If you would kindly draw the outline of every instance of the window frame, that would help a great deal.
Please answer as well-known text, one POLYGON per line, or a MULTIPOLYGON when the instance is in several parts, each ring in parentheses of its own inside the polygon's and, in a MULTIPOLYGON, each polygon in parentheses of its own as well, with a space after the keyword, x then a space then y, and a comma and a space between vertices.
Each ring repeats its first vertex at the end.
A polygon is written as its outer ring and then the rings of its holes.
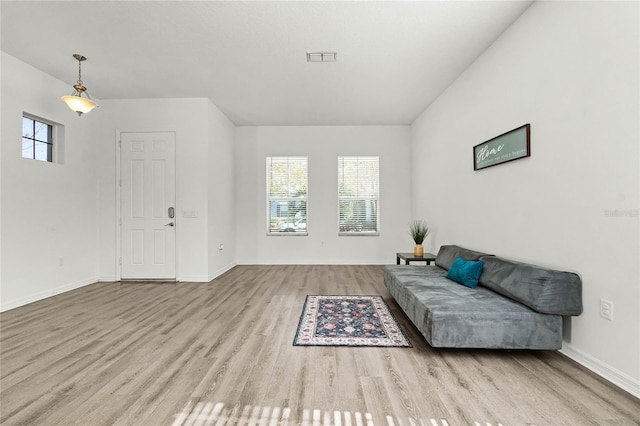
POLYGON ((308 236, 308 209, 309 205, 308 198, 309 168, 308 156, 296 155, 268 155, 266 158, 265 176, 266 174, 266 234, 269 236, 308 236), (305 168, 305 194, 303 197, 299 196, 274 196, 271 192, 271 165, 274 159, 292 161, 304 160, 305 168), (294 227, 292 231, 288 230, 273 230, 271 220, 271 210, 272 202, 279 202, 286 203, 298 202, 303 201, 305 205, 304 210, 304 216, 291 221, 298 226, 298 222, 304 219, 305 225, 304 230, 298 230, 294 227))
POLYGON ((53 122, 27 113, 23 113, 22 118, 21 143, 21 158, 47 163, 56 163, 55 149, 57 142, 58 124, 53 122), (47 159, 36 158, 36 143, 42 143, 47 145, 47 159), (36 135, 36 127, 38 123, 47 126, 47 141, 39 139, 36 135), (24 121, 25 119, 33 122, 33 131, 32 136, 24 136, 24 121), (31 141, 31 150, 32 156, 25 156, 24 145, 25 140, 31 141))
POLYGON ((354 155, 338 156, 338 183, 337 187, 338 191, 338 236, 380 236, 380 157, 373 155, 366 156, 354 155), (343 171, 344 167, 343 163, 345 158, 357 162, 361 160, 371 160, 375 159, 375 163, 376 167, 375 174, 376 181, 375 186, 376 193, 374 197, 370 196, 344 196, 342 193, 342 187, 344 179, 343 171), (342 201, 359 201, 357 200, 371 201, 375 201, 375 220, 376 230, 364 230, 358 231, 356 230, 346 231, 342 229, 342 219, 343 215, 341 209, 342 201))

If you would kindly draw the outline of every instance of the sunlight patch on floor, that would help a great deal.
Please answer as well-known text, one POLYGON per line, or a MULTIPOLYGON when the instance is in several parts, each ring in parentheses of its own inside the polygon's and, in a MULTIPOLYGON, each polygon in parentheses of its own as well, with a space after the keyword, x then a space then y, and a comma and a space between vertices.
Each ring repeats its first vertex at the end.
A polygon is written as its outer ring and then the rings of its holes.
MULTIPOLYGON (((292 419, 291 408, 250 406, 251 405, 226 407, 224 403, 204 402, 199 402, 195 404, 191 400, 176 417, 173 426, 246 426, 362 426, 376 426, 370 413, 366 413, 343 411, 324 411, 317 409, 303 409, 301 419, 292 419)), ((399 419, 392 416, 386 416, 384 425, 389 426, 452 426, 444 419, 399 419)), ((504 426, 499 423, 474 422, 470 426, 504 426)))

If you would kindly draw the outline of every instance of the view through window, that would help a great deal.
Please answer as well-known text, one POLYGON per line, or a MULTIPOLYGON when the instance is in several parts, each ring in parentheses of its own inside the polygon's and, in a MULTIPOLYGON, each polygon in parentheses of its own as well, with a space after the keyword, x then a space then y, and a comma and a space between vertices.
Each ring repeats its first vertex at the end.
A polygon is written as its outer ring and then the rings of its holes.
POLYGON ((23 116, 22 127, 22 157, 42 161, 53 162, 53 125, 49 124, 27 116, 23 116))
POLYGON ((338 186, 339 208, 339 235, 378 235, 379 231, 379 157, 340 156, 338 160, 338 186))
POLYGON ((307 157, 267 157, 266 167, 267 175, 267 199, 268 235, 307 235, 307 188, 308 184, 307 171, 307 157))

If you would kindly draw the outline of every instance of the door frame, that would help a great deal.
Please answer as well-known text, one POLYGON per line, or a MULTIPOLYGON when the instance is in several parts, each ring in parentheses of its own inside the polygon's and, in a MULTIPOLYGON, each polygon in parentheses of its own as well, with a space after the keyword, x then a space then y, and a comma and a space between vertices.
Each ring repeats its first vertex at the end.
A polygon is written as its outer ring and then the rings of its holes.
MULTIPOLYGON (((175 181, 175 220, 178 216, 178 183, 177 160, 177 131, 173 130, 124 130, 115 128, 115 135, 116 161, 115 167, 116 209, 115 215, 116 246, 114 262, 116 267, 116 272, 115 277, 117 282, 122 280, 122 263, 121 259, 122 253, 121 245, 122 241, 122 236, 121 187, 121 138, 123 133, 173 133, 175 142, 174 159, 175 181)), ((179 261, 178 250, 179 232, 180 226, 175 226, 175 282, 179 281, 179 261)))

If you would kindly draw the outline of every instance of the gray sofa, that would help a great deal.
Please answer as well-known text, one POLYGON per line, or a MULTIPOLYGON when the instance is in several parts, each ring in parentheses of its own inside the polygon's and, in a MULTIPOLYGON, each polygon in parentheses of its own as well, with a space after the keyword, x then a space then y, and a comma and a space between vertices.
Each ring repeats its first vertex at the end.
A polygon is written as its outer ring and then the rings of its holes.
POLYGON ((513 261, 452 245, 445 245, 440 248, 434 265, 426 266, 410 265, 390 265, 384 267, 384 283, 390 293, 432 347, 511 349, 560 349, 562 345, 563 316, 576 316, 582 313, 582 286, 580 277, 574 273, 558 271, 513 261), (480 260, 485 263, 476 288, 470 288, 449 280, 446 275, 453 262, 459 257, 470 261, 480 260))

